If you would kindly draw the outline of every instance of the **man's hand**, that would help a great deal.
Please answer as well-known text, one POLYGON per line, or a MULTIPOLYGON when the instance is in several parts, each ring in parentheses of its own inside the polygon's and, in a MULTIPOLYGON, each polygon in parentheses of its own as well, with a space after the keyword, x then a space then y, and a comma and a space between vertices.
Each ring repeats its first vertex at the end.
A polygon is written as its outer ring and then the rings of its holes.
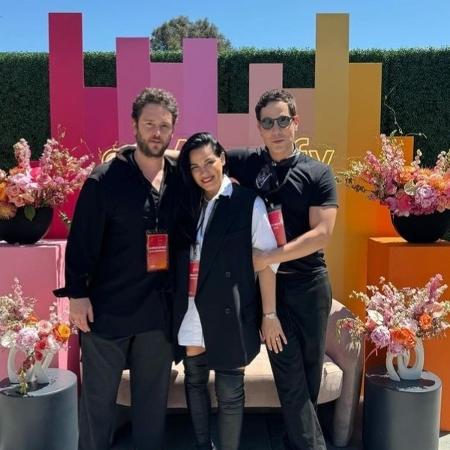
POLYGON ((280 322, 278 318, 263 318, 262 322, 261 331, 262 337, 265 342, 268 349, 277 353, 283 350, 283 343, 287 346, 287 340, 285 336, 280 322))
POLYGON ((88 332, 91 331, 88 322, 94 322, 94 317, 92 305, 89 298, 85 297, 85 298, 70 299, 70 319, 74 325, 84 332, 88 332))
POLYGON ((259 272, 263 270, 268 266, 267 257, 267 253, 261 250, 260 250, 253 248, 253 262, 254 270, 255 272, 259 272))

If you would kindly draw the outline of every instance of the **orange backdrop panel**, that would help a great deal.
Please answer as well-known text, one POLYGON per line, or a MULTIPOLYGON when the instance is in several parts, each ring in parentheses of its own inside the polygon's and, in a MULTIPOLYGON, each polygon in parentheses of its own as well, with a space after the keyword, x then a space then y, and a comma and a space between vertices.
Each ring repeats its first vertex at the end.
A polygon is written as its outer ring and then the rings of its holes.
MULTIPOLYGON (((399 238, 388 237, 384 238, 369 238, 368 248, 367 284, 377 284, 381 275, 398 287, 408 287, 424 286, 431 277, 437 273, 442 274, 445 283, 450 285, 450 242, 441 241, 433 244, 410 244, 399 238)), ((441 429, 450 432, 450 333, 445 337, 425 341, 425 369, 434 372, 442 379, 441 429)), ((382 364, 384 355, 378 355, 378 357, 371 357, 367 362, 368 366, 382 364)), ((450 288, 444 294, 443 299, 450 299, 450 288)))

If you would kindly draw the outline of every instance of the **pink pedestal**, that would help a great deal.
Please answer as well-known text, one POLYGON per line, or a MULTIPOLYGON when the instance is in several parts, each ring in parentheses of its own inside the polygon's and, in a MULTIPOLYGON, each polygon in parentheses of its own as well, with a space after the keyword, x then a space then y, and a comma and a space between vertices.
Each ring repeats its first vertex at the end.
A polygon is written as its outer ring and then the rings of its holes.
MULTIPOLYGON (((2 261, 2 268, 0 272, 0 296, 10 292, 14 278, 18 278, 22 286, 24 295, 36 298, 35 310, 38 317, 48 317, 49 312, 48 308, 53 302, 57 301, 59 315, 63 318, 68 318, 68 299, 55 300, 52 290, 64 286, 64 257, 66 244, 66 240, 43 240, 33 245, 10 245, 3 242, 0 243, 0 261, 2 261)), ((79 375, 79 356, 78 336, 72 336, 67 350, 60 350, 58 357, 54 358, 52 366, 70 370, 79 375)), ((7 377, 6 364, 8 351, 0 347, 0 379, 7 377)))

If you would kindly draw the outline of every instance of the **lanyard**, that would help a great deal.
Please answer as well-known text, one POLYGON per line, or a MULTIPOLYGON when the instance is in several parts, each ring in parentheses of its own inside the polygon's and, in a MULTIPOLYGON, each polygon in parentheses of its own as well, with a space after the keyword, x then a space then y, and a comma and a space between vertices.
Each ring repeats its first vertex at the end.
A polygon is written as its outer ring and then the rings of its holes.
MULTIPOLYGON (((134 153, 131 154, 131 159, 135 167, 138 171, 141 178, 141 181, 147 190, 146 199, 144 206, 144 211, 150 211, 150 206, 152 203, 155 211, 155 231, 158 231, 159 227, 159 218, 160 206, 162 202, 164 193, 166 189, 166 162, 163 169, 163 176, 161 182, 160 189, 156 196, 154 193, 154 188, 151 183, 144 175, 137 164, 135 160, 134 153)), ((144 219, 149 223, 151 217, 150 215, 144 214, 144 219)))
POLYGON ((270 174, 273 179, 275 186, 275 188, 266 193, 266 197, 280 191, 282 187, 286 185, 289 180, 293 170, 297 163, 300 157, 300 154, 296 148, 295 150, 296 152, 292 159, 289 163, 289 167, 284 179, 280 185, 275 167, 277 163, 271 159, 268 151, 264 149, 262 153, 267 167, 269 168, 270 174))
POLYGON ((202 207, 199 220, 196 231, 196 238, 198 238, 199 231, 201 231, 201 236, 203 239, 208 230, 214 214, 217 207, 220 196, 219 197, 219 198, 214 200, 214 203, 212 207, 207 221, 205 227, 204 224, 206 216, 206 212, 208 205, 207 201, 204 203, 202 207))

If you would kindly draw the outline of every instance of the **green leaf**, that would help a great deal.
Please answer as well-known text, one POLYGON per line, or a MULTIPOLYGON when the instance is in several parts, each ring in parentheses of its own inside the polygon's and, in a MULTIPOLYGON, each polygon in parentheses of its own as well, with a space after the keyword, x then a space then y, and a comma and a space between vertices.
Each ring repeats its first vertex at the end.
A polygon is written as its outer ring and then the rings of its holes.
POLYGON ((24 214, 26 218, 30 221, 32 221, 34 218, 36 214, 36 211, 34 207, 30 205, 26 205, 24 208, 24 214))

